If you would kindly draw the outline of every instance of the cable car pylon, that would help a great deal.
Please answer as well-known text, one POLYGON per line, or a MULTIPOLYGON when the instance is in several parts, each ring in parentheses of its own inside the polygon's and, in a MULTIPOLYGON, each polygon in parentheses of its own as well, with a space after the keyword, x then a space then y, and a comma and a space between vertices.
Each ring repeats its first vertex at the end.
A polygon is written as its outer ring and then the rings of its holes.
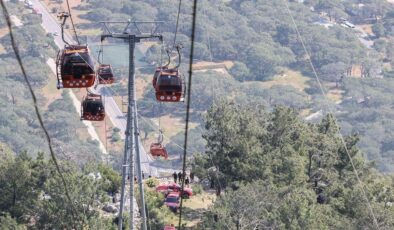
POLYGON ((163 39, 162 34, 156 33, 158 26, 161 22, 133 22, 129 21, 125 22, 115 22, 108 21, 102 22, 105 32, 101 36, 101 41, 103 41, 107 38, 121 39, 129 43, 129 69, 127 115, 127 123, 125 133, 125 145, 123 162, 122 167, 122 179, 120 209, 118 219, 118 229, 122 230, 122 225, 124 202, 125 187, 127 175, 126 170, 129 166, 130 192, 130 229, 134 229, 134 212, 133 208, 134 186, 134 152, 136 155, 136 162, 141 203, 140 211, 142 219, 141 228, 143 230, 147 230, 147 223, 143 185, 142 180, 142 173, 140 155, 139 135, 138 124, 138 115, 136 99, 135 78, 135 61, 134 57, 135 45, 145 39, 159 39, 161 42, 163 39), (109 27, 110 23, 122 24, 126 24, 122 33, 116 33, 111 31, 109 27), (148 33, 142 33, 139 25, 143 25, 149 24, 155 27, 148 33), (130 31, 132 26, 136 29, 137 33, 127 32, 130 31))

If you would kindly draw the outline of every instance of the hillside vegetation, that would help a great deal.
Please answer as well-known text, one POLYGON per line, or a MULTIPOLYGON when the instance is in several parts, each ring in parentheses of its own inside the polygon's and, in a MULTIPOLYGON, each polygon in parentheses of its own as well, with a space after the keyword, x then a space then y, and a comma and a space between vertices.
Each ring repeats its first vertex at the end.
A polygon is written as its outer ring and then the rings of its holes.
POLYGON ((218 195, 225 189, 225 192, 206 213, 201 227, 217 229, 336 229, 375 229, 374 220, 368 208, 369 202, 381 229, 390 229, 394 227, 394 209, 393 205, 394 195, 392 189, 394 185, 394 177, 384 177, 366 163, 356 145, 360 138, 356 135, 344 136, 347 151, 337 133, 337 125, 331 115, 327 115, 322 121, 316 124, 308 124, 301 121, 293 110, 279 106, 269 113, 258 104, 238 105, 227 102, 220 102, 207 112, 204 138, 207 142, 206 152, 196 157, 194 168, 200 178, 206 178, 213 181, 218 195), (360 183, 354 172, 355 168, 364 183, 360 183), (348 157, 353 159, 354 170, 348 157), (364 189, 368 200, 364 198, 364 189))
MULTIPOLYGON (((376 229, 394 229, 394 177, 389 173, 394 171, 393 82, 394 6, 382 0, 326 0, 287 1, 317 73, 329 98, 323 96, 284 1, 254 0, 201 0, 198 7, 195 61, 227 62, 232 64, 222 69, 201 69, 193 74, 188 155, 188 166, 198 179, 193 188, 196 195, 185 203, 184 229, 376 229), (341 25, 344 19, 356 23, 356 29, 341 25), (305 121, 305 117, 312 114, 317 119, 305 121)), ((42 29, 40 17, 25 9, 22 1, 7 1, 10 14, 19 16, 23 23, 21 27, 13 26, 18 48, 38 99, 38 104, 53 144, 65 181, 61 178, 48 155, 48 144, 38 123, 29 93, 12 50, 4 19, 0 16, 0 218, 0 229, 116 229, 117 215, 102 212, 104 205, 116 203, 116 194, 120 189, 120 172, 113 170, 122 168, 121 157, 115 154, 109 165, 103 165, 101 153, 96 141, 87 138, 86 130, 73 106, 69 89, 55 95, 53 76, 45 61, 54 58, 57 50, 53 41, 53 36, 42 29)), ((154 20, 165 21, 160 29, 165 39, 165 48, 172 46, 179 1, 172 0, 153 0, 135 1, 113 0, 86 0, 72 8, 78 10, 77 31, 88 36, 87 40, 97 46, 101 27, 97 21, 154 20)), ((158 117, 162 117, 170 136, 165 142, 172 161, 156 160, 155 165, 179 168, 179 155, 183 154, 185 103, 157 103, 149 79, 141 79, 152 75, 160 60, 160 45, 149 43, 146 53, 138 61, 138 77, 143 86, 139 90, 138 113, 148 119, 140 122, 140 128, 147 142, 152 139, 158 117)), ((164 203, 163 195, 154 191, 154 185, 146 190, 147 208, 151 215, 148 222, 152 229, 162 229, 167 223, 177 223, 179 215, 171 213, 164 203)), ((191 1, 182 1, 177 42, 183 43, 181 71, 186 75, 191 29, 191 1)), ((126 95, 124 59, 113 55, 119 65, 115 72, 118 80, 111 89, 121 95, 126 95)), ((44 1, 51 4, 53 14, 65 6, 65 1, 44 1)), ((113 138, 121 147, 119 129, 113 128, 113 138)))
MULTIPOLYGON (((359 133, 361 140, 359 146, 364 152, 367 159, 375 162, 380 171, 392 172, 393 145, 386 139, 394 135, 391 127, 375 121, 380 120, 393 121, 390 113, 392 93, 383 87, 392 77, 393 54, 392 49, 394 43, 391 25, 394 9, 393 5, 384 0, 368 1, 349 0, 345 1, 333 0, 326 1, 310 0, 303 3, 290 0, 288 4, 318 75, 321 79, 330 101, 324 100, 294 26, 284 1, 270 1, 266 0, 250 1, 218 1, 200 1, 197 20, 197 34, 195 46, 195 60, 233 61, 234 65, 229 70, 230 76, 214 71, 197 74, 194 78, 192 108, 196 111, 203 113, 214 100, 222 98, 233 99, 241 103, 248 101, 259 101, 268 106, 283 105, 298 109, 305 115, 316 112, 338 112, 339 121, 343 127, 342 132, 346 134, 359 133), (284 86, 270 83, 287 76, 295 70, 310 78, 302 92, 295 88, 292 82, 284 86), (341 25, 344 18, 357 25, 354 29, 341 25), (264 81, 274 86, 268 88, 253 82, 264 81), (386 138, 376 138, 380 133, 385 133, 386 138), (376 82, 371 90, 368 82, 376 82), (359 115, 355 120, 354 113, 359 115), (372 112, 374 117, 368 116, 372 112)), ((165 38, 165 45, 170 48, 173 42, 178 5, 178 1, 139 1, 127 2, 119 0, 90 0, 89 4, 77 8, 87 12, 79 17, 91 20, 78 26, 82 29, 102 28, 96 21, 109 20, 151 20, 165 21, 160 28, 165 38)), ((151 117, 168 114, 183 116, 184 107, 180 105, 165 105, 158 111, 152 96, 152 91, 148 90, 139 104, 144 115, 151 117)), ((191 2, 182 2, 179 29, 176 42, 184 44, 183 61, 188 58, 191 16, 191 2)), ((159 64, 159 46, 153 46, 147 53, 146 61, 159 64)), ((180 149, 173 149, 174 156, 180 153, 180 149)), ((200 122, 199 116, 195 116, 193 121, 200 122)), ((145 72, 152 73, 153 67, 145 72)))

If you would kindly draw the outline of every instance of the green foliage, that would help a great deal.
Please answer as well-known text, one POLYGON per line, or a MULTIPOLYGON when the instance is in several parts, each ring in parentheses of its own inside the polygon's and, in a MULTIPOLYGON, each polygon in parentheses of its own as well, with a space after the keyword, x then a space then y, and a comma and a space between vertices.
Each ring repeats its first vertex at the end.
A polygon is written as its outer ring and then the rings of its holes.
MULTIPOLYGON (((48 83, 49 77, 55 77, 45 62, 50 56, 54 57, 56 51, 50 47, 54 46, 53 38, 47 36, 40 24, 41 22, 29 14, 21 12, 25 12, 23 3, 16 4, 9 3, 8 8, 11 15, 16 15, 23 20, 25 26, 13 28, 16 41, 27 75, 30 80, 37 97, 39 107, 53 144, 55 151, 62 156, 66 155, 78 160, 82 164, 88 160, 97 159, 100 152, 96 144, 83 140, 79 140, 78 129, 84 127, 80 121, 67 90, 64 90, 62 97, 50 103, 41 94, 40 89, 48 83)), ((19 68, 11 47, 11 43, 8 36, 3 36, 0 40, 6 52, 0 59, 0 83, 2 87, 0 94, 0 139, 11 147, 14 152, 21 152, 26 150, 30 154, 35 155, 35 153, 40 152, 48 153, 48 147, 42 131, 38 123, 33 106, 31 97, 19 68)))
POLYGON ((380 38, 381 37, 385 35, 385 29, 383 24, 381 23, 377 23, 372 26, 372 30, 376 37, 380 38))
MULTIPOLYGON (((285 67, 297 66, 301 70, 308 68, 305 62, 305 54, 293 26, 290 18, 284 7, 283 2, 277 1, 259 0, 261 1, 202 2, 198 5, 201 10, 197 24, 197 35, 195 43, 195 58, 206 60, 211 58, 215 61, 230 60, 237 61, 232 72, 238 81, 263 80, 271 77, 285 67)), ((347 6, 345 2, 333 0, 328 2, 322 1, 308 1, 303 4, 295 3, 289 3, 301 32, 311 50, 313 62, 319 70, 321 66, 339 62, 347 63, 357 62, 366 56, 359 41, 349 31, 339 26, 334 26, 328 29, 319 25, 312 25, 319 17, 317 13, 310 11, 310 7, 314 7, 318 12, 326 12, 329 18, 338 20, 342 17, 347 17, 345 10, 347 6)), ((89 1, 90 7, 96 9, 85 16, 92 21, 102 20, 108 17, 118 17, 126 15, 138 21, 151 20, 158 20, 167 21, 160 28, 164 35, 165 43, 171 44, 174 37, 172 25, 176 24, 177 3, 161 1, 137 1, 126 3, 115 0, 110 3, 101 0, 99 1, 89 1)), ((191 18, 187 9, 191 9, 191 1, 183 4, 180 14, 179 29, 176 42, 181 42, 186 48, 182 50, 184 58, 188 56, 191 18)), ((160 63, 160 46, 155 46, 148 50, 146 60, 150 63, 160 63)), ((365 11, 382 15, 382 13, 367 7, 365 11)), ((369 6, 375 3, 363 3, 369 6)), ((366 14, 364 18, 371 17, 366 14)))
POLYGON ((117 142, 121 140, 121 137, 119 133, 117 132, 116 132, 112 134, 112 138, 111 139, 113 142, 117 142))
POLYGON ((40 194, 39 193, 40 185, 39 180, 41 176, 46 176, 45 168, 38 167, 39 161, 32 161, 32 159, 28 157, 26 152, 23 152, 16 158, 9 154, 3 155, 0 170, 1 197, 0 198, 0 210, 4 212, 10 213, 11 216, 19 218, 26 214, 30 214, 34 213, 34 209, 37 204, 37 200, 40 194), (35 171, 33 167, 37 167, 35 171))
POLYGON ((17 223, 17 221, 8 215, 4 216, 1 216, 0 219, 0 229, 7 230, 23 230, 27 229, 27 228, 17 223))
POLYGON ((157 186, 159 184, 159 180, 158 180, 154 178, 150 178, 146 180, 146 184, 149 188, 153 188, 157 186))
POLYGON ((229 73, 237 80, 241 82, 244 82, 245 80, 249 80, 246 78, 249 76, 250 72, 250 71, 246 65, 244 63, 240 62, 234 62, 233 68, 232 66, 229 73))
POLYGON ((99 164, 98 166, 98 170, 100 173, 102 177, 103 182, 102 183, 102 190, 103 190, 109 193, 114 193, 119 192, 119 191, 121 184, 121 178, 119 174, 110 167, 103 164, 99 164))
POLYGON ((268 42, 260 43, 252 45, 250 47, 246 52, 246 57, 247 55, 246 62, 248 67, 257 79, 255 80, 262 80, 266 78, 274 75, 278 73, 279 66, 285 66, 290 64, 295 61, 294 55, 290 49, 283 47, 269 44, 269 40, 268 42))
POLYGON ((196 195, 201 194, 203 191, 202 185, 200 184, 192 184, 192 187, 191 185, 193 192, 193 194, 196 195))
POLYGON ((68 190, 68 194, 75 203, 70 203, 66 195, 63 182, 53 165, 52 161, 48 161, 44 159, 44 154, 39 153, 36 159, 29 157, 27 153, 23 152, 16 156, 9 152, 10 151, 0 151, 0 193, 1 195, 0 212, 5 215, 0 220, 0 225, 1 229, 24 229, 21 224, 29 224, 33 219, 35 228, 40 229, 61 229, 73 226, 78 229, 83 228, 95 229, 95 226, 104 226, 99 229, 110 229, 112 225, 111 221, 100 217, 97 210, 100 209, 100 202, 105 197, 106 191, 104 190, 106 181, 110 176, 115 177, 113 171, 111 175, 109 169, 101 166, 104 181, 93 178, 89 174, 81 172, 76 165, 70 162, 59 162, 64 175, 68 190), (12 220, 8 215, 15 217, 12 220))
POLYGON ((393 154, 392 150, 394 145, 391 140, 394 134, 392 130, 394 128, 391 121, 392 117, 392 111, 386 107, 394 102, 390 95, 394 86, 393 81, 389 78, 384 79, 366 79, 360 80, 350 79, 346 79, 345 89, 347 93, 344 97, 349 98, 342 103, 347 109, 347 113, 340 116, 339 118, 349 124, 344 128, 344 132, 357 132, 363 137, 360 141, 359 146, 363 151, 368 159, 374 161, 380 171, 388 172, 393 170, 392 158, 393 154))
POLYGON ((380 211, 381 207, 387 207, 387 200, 394 200, 394 195, 389 188, 394 185, 392 178, 377 174, 364 160, 356 146, 360 138, 355 135, 345 136, 346 150, 337 134, 336 120, 329 114, 318 124, 308 124, 301 121, 293 110, 278 106, 272 112, 267 112, 258 104, 239 105, 231 102, 221 102, 212 107, 205 116, 206 132, 203 138, 208 142, 205 154, 195 156, 194 172, 201 179, 206 178, 214 182, 215 188, 219 191, 226 188, 226 195, 220 198, 205 216, 203 227, 212 226, 217 229, 231 229, 238 225, 240 229, 268 228, 291 229, 357 229, 361 226, 374 227, 372 221, 364 221, 370 217, 360 186, 356 179, 349 158, 349 154, 364 183, 364 188, 374 210, 380 225, 390 228, 394 227, 394 223, 391 217, 394 213, 394 209, 390 208, 380 211), (324 204, 317 203, 318 194, 325 196, 324 204))
POLYGON ((158 193, 155 191, 146 190, 145 192, 146 206, 150 217, 148 221, 152 229, 163 229, 165 224, 168 224, 164 222, 164 221, 173 215, 169 209, 164 204, 164 196, 162 193, 158 193))

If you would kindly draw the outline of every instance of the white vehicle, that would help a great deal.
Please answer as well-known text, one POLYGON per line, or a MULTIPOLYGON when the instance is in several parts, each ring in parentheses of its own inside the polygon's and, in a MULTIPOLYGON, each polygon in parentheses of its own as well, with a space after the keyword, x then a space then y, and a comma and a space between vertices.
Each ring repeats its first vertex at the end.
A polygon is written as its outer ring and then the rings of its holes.
POLYGON ((347 21, 343 23, 345 24, 343 25, 345 25, 350 28, 355 28, 355 25, 347 21))
POLYGON ((31 1, 25 1, 25 6, 30 9, 33 9, 33 5, 31 1))

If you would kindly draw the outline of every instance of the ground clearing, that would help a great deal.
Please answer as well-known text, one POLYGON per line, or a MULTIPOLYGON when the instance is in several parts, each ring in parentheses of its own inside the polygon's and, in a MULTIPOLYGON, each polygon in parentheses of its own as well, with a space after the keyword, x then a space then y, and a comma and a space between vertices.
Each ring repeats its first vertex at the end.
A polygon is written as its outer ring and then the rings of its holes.
POLYGON ((300 72, 291 70, 286 70, 283 74, 274 76, 272 80, 261 82, 262 81, 257 81, 245 82, 244 84, 256 85, 260 85, 263 88, 268 89, 274 86, 278 85, 287 86, 291 86, 300 91, 304 91, 308 86, 308 85, 307 81, 311 79, 310 78, 303 76, 300 72))

